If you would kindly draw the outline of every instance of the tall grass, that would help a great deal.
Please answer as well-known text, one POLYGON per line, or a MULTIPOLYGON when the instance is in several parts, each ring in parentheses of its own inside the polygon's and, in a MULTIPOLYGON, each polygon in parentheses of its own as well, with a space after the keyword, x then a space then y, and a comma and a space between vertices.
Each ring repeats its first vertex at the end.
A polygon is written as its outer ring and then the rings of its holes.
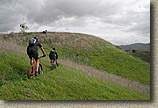
POLYGON ((88 76, 86 73, 61 65, 54 70, 51 70, 51 66, 48 60, 44 59, 40 60, 43 65, 44 70, 44 74, 36 77, 34 77, 29 80, 28 80, 26 75, 29 65, 29 59, 25 56, 17 56, 17 53, 9 52, 7 51, 2 53, 0 57, 1 61, 0 67, 1 71, 0 76, 0 83, 1 81, 0 88, 0 99, 3 100, 150 100, 150 96, 146 94, 141 93, 137 91, 129 89, 129 88, 118 85, 113 84, 93 77, 88 76))

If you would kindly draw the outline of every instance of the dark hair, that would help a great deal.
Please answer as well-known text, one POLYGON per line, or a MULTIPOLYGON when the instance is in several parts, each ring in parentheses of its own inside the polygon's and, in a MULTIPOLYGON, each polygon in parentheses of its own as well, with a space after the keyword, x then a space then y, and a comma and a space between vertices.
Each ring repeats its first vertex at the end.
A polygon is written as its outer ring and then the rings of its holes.
POLYGON ((55 50, 55 48, 52 49, 55 50))

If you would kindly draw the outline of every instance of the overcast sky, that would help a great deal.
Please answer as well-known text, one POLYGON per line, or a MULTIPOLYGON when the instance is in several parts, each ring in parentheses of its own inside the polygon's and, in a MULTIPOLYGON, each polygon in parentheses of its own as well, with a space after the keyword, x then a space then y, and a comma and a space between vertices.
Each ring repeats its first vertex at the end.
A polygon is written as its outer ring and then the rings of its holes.
POLYGON ((102 38, 116 45, 120 45, 136 43, 150 43, 150 0, 0 0, 0 33, 20 32, 19 24, 25 23, 29 28, 26 32, 36 32, 45 30, 52 31, 67 32, 84 33, 94 35, 102 38))

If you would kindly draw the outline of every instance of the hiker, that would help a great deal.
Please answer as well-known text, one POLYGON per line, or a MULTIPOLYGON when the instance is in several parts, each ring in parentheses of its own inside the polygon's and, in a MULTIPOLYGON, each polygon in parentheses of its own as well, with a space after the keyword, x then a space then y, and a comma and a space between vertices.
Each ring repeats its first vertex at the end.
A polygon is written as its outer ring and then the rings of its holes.
POLYGON ((38 50, 37 46, 39 46, 43 54, 43 57, 47 56, 46 55, 44 50, 42 46, 39 42, 37 37, 33 37, 33 38, 29 40, 29 44, 27 48, 27 53, 30 59, 30 64, 33 65, 33 57, 36 61, 36 67, 35 76, 39 75, 38 74, 39 61, 38 54, 38 50))
POLYGON ((51 65, 52 63, 52 59, 56 65, 57 64, 58 67, 58 61, 57 63, 58 56, 57 51, 56 53, 55 48, 52 48, 54 49, 50 51, 49 55, 50 61, 51 59, 51 65))

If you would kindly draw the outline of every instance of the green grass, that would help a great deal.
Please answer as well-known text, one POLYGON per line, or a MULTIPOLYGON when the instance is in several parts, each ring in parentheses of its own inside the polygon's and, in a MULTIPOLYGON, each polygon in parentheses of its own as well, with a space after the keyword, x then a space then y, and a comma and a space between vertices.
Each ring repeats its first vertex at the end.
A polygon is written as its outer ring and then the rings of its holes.
POLYGON ((1 83, 0 88, 0 99, 3 100, 150 100, 150 96, 138 92, 119 85, 117 85, 100 80, 89 76, 83 72, 61 65, 54 70, 50 70, 50 61, 43 59, 40 60, 43 65, 44 70, 44 74, 40 76, 34 77, 29 80, 27 78, 26 74, 29 67, 29 61, 28 57, 20 56, 18 57, 16 53, 10 52, 2 52, 0 56, 1 61, 0 68, 1 73, 0 74, 0 79, 1 83))
MULTIPOLYGON (((57 50, 59 54, 59 58, 61 57, 63 58, 70 59, 78 63, 86 65, 91 66, 99 70, 114 74, 128 79, 133 80, 146 84, 150 85, 150 66, 149 64, 144 62, 137 58, 131 56, 121 51, 113 49, 107 49, 104 51, 90 51, 80 50, 79 54, 77 51, 78 50, 72 48, 71 50, 67 48, 62 48, 57 50), (76 56, 77 53, 80 56, 76 56)), ((48 51, 49 51, 48 49, 47 54, 49 54, 48 51)))
POLYGON ((43 46, 47 54, 47 56, 54 46, 59 55, 59 58, 72 60, 80 64, 91 66, 99 70, 117 75, 131 80, 138 81, 138 82, 150 85, 150 64, 146 63, 141 60, 126 53, 122 51, 121 50, 110 43, 104 40, 90 35, 77 33, 70 33, 55 32, 51 33, 47 33, 47 36, 43 34, 39 33, 27 33, 26 35, 14 34, 12 37, 11 34, 7 35, 2 35, 0 39, 10 41, 15 41, 17 44, 22 46, 27 47, 28 43, 28 39, 34 36, 34 34, 38 34, 39 40, 43 46))
POLYGON ((138 51, 136 50, 135 52, 129 51, 127 53, 135 57, 137 57, 146 62, 150 63, 150 52, 144 51, 138 51))
POLYGON ((27 70, 29 66, 29 60, 22 56, 18 57, 18 56, 10 52, 4 52, 2 53, 1 51, 0 60, 1 58, 0 65, 0 73, 1 71, 0 77, 1 81, 0 79, 0 85, 2 85, 6 82, 17 80, 19 80, 23 79, 26 74, 27 70))

